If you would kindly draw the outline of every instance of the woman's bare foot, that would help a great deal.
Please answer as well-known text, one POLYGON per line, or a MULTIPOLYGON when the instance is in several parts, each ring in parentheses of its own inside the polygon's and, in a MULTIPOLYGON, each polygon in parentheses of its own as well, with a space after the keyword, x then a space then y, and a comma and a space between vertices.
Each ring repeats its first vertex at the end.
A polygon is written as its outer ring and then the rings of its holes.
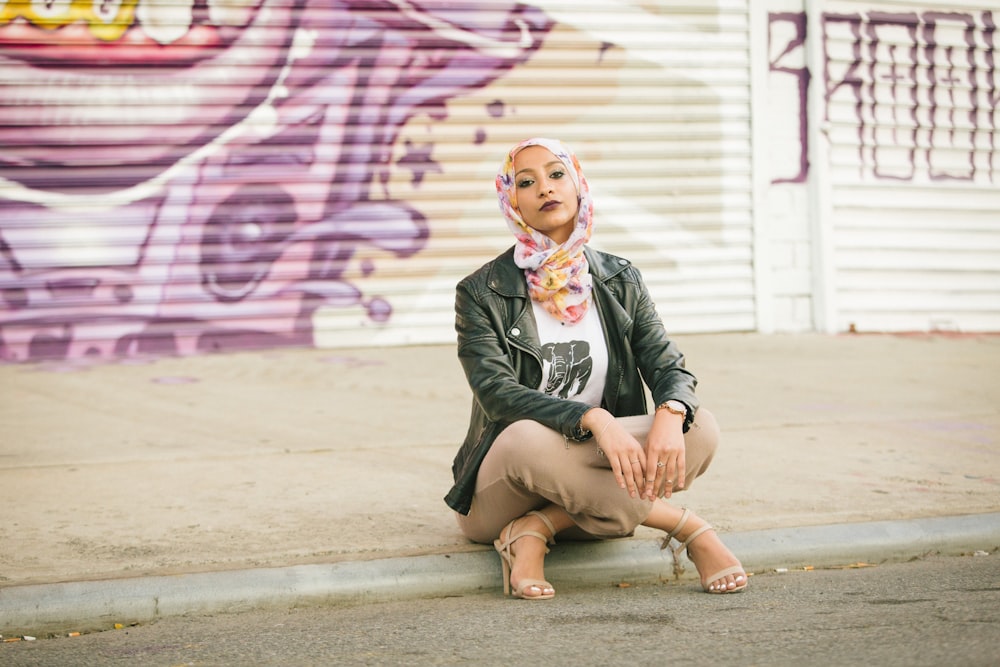
POLYGON ((714 530, 708 530, 687 546, 688 556, 694 563, 699 573, 711 573, 728 572, 726 575, 712 581, 701 580, 702 586, 707 592, 721 592, 732 591, 745 585, 747 581, 747 576, 739 561, 723 543, 714 530), (737 572, 730 571, 731 568, 739 568, 737 572))
POLYGON ((547 599, 554 596, 554 588, 544 577, 544 558, 548 551, 548 543, 554 543, 555 534, 572 526, 573 522, 565 510, 554 505, 549 505, 541 510, 529 512, 513 521, 502 529, 499 538, 493 543, 505 565, 510 567, 509 584, 515 596, 530 599, 547 599))
POLYGON ((653 509, 644 524, 671 533, 682 545, 675 550, 675 559, 686 543, 688 556, 695 565, 701 577, 701 583, 704 590, 711 593, 721 593, 740 590, 746 586, 747 576, 739 561, 725 545, 711 527, 704 520, 687 510, 676 508, 662 501, 653 502, 653 509))
MULTIPOLYGON (((548 549, 544 542, 528 534, 511 544, 510 548, 512 565, 510 579, 511 588, 516 591, 521 590, 521 597, 528 598, 554 595, 554 589, 544 578, 544 559, 548 549), (533 584, 521 589, 520 582, 529 580, 540 581, 544 584, 533 584)), ((538 516, 529 514, 514 521, 510 535, 517 535, 529 530, 549 536, 551 532, 538 516)))

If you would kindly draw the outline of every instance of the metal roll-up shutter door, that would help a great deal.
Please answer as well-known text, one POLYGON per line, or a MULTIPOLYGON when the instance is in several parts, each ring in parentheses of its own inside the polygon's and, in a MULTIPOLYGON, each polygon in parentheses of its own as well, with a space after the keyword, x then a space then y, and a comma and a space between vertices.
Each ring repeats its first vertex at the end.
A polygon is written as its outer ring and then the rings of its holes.
POLYGON ((641 267, 671 332, 745 330, 755 327, 751 265, 748 22, 746 3, 612 4, 481 2, 238 0, 132 3, 6 3, 0 11, 0 294, 0 357, 7 360, 169 354, 287 345, 351 346, 451 342, 453 289, 458 279, 511 244, 491 191, 493 175, 506 147, 528 135, 555 135, 578 150, 601 212, 593 245, 625 255, 641 267))
MULTIPOLYGON (((422 146, 433 150, 434 166, 416 186, 406 173, 391 182, 397 193, 426 214, 431 231, 425 248, 401 269, 418 278, 417 293, 396 301, 391 326, 358 328, 361 319, 331 308, 320 314, 321 344, 453 342, 454 288, 457 281, 514 243, 497 209, 493 178, 508 147, 530 136, 554 136, 571 146, 578 154, 597 203, 593 246, 629 258, 641 269, 669 332, 747 331, 756 328, 752 266, 749 21, 745 2, 727 2, 708 7, 694 1, 657 8, 653 5, 590 3, 568 9, 561 3, 541 3, 551 23, 540 46, 526 62, 486 86, 449 99, 438 120, 418 116, 405 127, 395 150, 422 146)), ((386 280, 382 293, 404 287, 386 280)))
POLYGON ((825 134, 828 139, 830 191, 830 241, 832 329, 869 331, 1000 330, 1000 153, 997 138, 997 90, 995 15, 985 3, 891 3, 827 2, 823 9, 824 86, 828 98, 825 134))

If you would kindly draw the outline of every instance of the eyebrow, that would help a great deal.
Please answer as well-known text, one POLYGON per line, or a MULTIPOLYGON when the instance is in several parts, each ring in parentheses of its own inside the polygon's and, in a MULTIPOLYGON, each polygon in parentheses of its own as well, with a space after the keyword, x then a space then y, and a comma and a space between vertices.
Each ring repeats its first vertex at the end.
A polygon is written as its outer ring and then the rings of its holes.
MULTIPOLYGON (((559 164, 557 165, 563 166, 563 164, 560 160, 556 159, 549 162, 542 166, 547 168, 554 164, 559 164)), ((531 171, 534 169, 527 167, 517 171, 514 175, 516 176, 526 171, 531 171)))

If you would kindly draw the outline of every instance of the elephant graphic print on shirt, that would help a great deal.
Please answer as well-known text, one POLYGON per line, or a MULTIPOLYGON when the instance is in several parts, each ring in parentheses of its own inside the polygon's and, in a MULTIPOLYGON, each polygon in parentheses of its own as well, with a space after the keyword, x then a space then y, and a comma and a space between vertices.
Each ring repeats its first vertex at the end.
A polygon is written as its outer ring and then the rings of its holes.
POLYGON ((590 354, 590 344, 585 341, 572 341, 568 342, 549 343, 542 346, 543 372, 546 378, 545 393, 565 399, 576 396, 585 388, 593 370, 593 360, 590 354))

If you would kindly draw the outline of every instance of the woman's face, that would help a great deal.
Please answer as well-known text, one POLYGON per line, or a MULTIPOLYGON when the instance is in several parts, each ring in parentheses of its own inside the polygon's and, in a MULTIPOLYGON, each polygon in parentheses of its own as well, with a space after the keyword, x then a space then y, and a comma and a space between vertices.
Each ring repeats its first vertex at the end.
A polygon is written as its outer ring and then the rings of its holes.
POLYGON ((541 146, 529 146, 516 154, 513 162, 518 211, 526 224, 560 244, 568 240, 575 227, 579 205, 577 189, 564 164, 547 149, 541 146))

